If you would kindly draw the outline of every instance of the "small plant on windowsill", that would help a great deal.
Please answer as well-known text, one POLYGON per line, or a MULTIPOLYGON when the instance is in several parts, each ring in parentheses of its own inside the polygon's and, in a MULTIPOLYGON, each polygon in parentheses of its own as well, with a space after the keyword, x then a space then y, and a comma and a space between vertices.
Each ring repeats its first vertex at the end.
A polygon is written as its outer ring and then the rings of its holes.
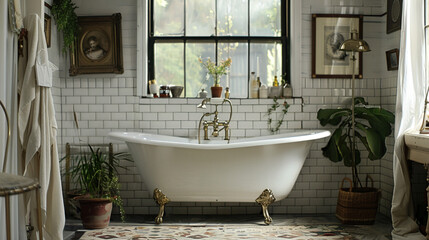
POLYGON ((232 62, 231 58, 229 58, 225 60, 220 61, 219 65, 218 65, 209 58, 205 62, 200 58, 199 57, 199 62, 207 69, 207 73, 213 78, 214 82, 214 86, 220 86, 220 79, 223 75, 227 74, 229 68, 232 62))
POLYGON ((267 119, 268 127, 269 131, 273 134, 278 132, 284 121, 284 117, 288 111, 288 109, 290 106, 286 101, 281 105, 276 97, 275 98, 274 96, 273 101, 274 102, 268 110, 267 114, 268 116, 268 121, 267 119), (281 114, 279 120, 277 120, 277 122, 274 127, 272 126, 273 120, 271 116, 280 106, 283 106, 282 107, 281 114))
POLYGON ((218 65, 209 58, 205 62, 200 58, 199 57, 199 61, 207 70, 207 74, 211 76, 213 78, 214 84, 211 88, 212 93, 212 97, 220 97, 222 92, 222 88, 220 85, 220 78, 227 73, 232 61, 231 58, 229 58, 225 60, 221 60, 218 65))

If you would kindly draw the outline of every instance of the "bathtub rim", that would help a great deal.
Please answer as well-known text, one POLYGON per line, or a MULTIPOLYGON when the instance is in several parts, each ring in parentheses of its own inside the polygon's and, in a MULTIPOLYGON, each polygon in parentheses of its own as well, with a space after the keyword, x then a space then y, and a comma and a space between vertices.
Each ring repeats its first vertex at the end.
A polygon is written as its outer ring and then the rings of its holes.
POLYGON ((206 143, 198 144, 196 139, 194 139, 187 137, 181 137, 139 132, 110 132, 109 135, 110 138, 122 141, 134 143, 154 145, 160 146, 184 148, 213 150, 220 149, 230 149, 237 148, 258 146, 278 144, 296 142, 311 141, 327 137, 331 135, 330 131, 324 130, 295 130, 280 134, 243 138, 235 140, 228 144, 224 141, 215 140, 223 143, 206 143))

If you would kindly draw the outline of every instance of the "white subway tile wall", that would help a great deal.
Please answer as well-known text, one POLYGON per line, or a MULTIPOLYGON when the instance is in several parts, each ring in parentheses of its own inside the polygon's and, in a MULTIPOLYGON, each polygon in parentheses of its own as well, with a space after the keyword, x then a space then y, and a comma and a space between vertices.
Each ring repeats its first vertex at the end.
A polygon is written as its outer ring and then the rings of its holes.
MULTIPOLYGON (((115 151, 126 150, 126 144, 108 139, 107 134, 112 131, 138 131, 195 138, 197 134, 197 123, 203 113, 214 109, 210 106, 205 110, 195 108, 202 99, 160 99, 140 98, 133 96, 136 71, 135 61, 136 55, 136 3, 130 0, 122 6, 123 1, 105 0, 86 1, 76 0, 78 15, 86 15, 91 13, 89 9, 97 9, 97 15, 110 14, 118 11, 122 12, 123 40, 125 73, 121 75, 102 75, 69 77, 66 72, 68 67, 66 59, 60 68, 60 77, 55 78, 54 95, 59 131, 59 146, 63 154, 65 142, 78 143, 84 142, 99 143, 115 142, 115 151), (77 114, 80 130, 75 129, 73 111, 77 114)), ((304 99, 286 99, 290 107, 280 132, 290 129, 322 129, 316 118, 317 111, 321 108, 340 107, 350 103, 351 91, 350 79, 311 79, 311 13, 360 14, 381 14, 385 12, 385 0, 302 0, 302 92, 297 94, 304 99)), ((314 143, 291 194, 285 199, 272 205, 269 210, 274 214, 335 213, 339 185, 344 176, 350 176, 350 170, 341 163, 336 164, 323 157, 320 149, 326 144, 327 138, 314 143)), ((386 49, 377 49, 387 38, 385 31, 385 17, 368 17, 370 21, 364 18, 364 37, 373 48, 371 55, 364 55, 364 79, 356 79, 357 95, 364 96, 372 105, 380 105, 394 111, 396 88, 396 75, 386 70, 384 56, 386 49)), ((267 111, 272 103, 272 99, 233 99, 233 116, 231 126, 232 138, 238 138, 271 134, 267 128, 267 111)), ((158 208, 148 194, 154 189, 147 189, 133 163, 124 163, 128 168, 120 172, 121 189, 127 214, 157 214, 158 208)), ((385 215, 390 215, 390 204, 393 186, 392 169, 393 140, 391 136, 388 140, 388 152, 382 161, 363 161, 359 168, 361 175, 371 174, 375 181, 375 187, 381 188, 383 193, 379 211, 385 215)), ((177 214, 257 214, 261 209, 254 203, 180 203, 167 204, 167 212, 177 214)), ((398 47, 395 38, 390 45, 398 47)), ((274 120, 281 114, 273 114, 274 120)), ((229 110, 225 107, 220 112, 229 110)), ((225 113, 221 118, 228 118, 225 113)))

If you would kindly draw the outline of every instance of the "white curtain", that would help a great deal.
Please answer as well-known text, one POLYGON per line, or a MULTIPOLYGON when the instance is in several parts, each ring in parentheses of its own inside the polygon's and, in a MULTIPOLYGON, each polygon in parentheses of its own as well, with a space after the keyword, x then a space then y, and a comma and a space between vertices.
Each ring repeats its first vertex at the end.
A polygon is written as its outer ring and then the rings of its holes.
MULTIPOLYGON (((11 31, 8 21, 8 3, 11 1, 0 1, 0 87, 0 99, 5 105, 9 114, 12 131, 12 135, 9 147, 6 170, 7 173, 22 174, 18 171, 22 166, 18 163, 17 148, 17 100, 17 35, 11 31)), ((23 204, 22 194, 20 197, 16 196, 11 196, 11 227, 12 239, 26 239, 25 222, 25 214, 23 204)), ((5 142, 6 131, 6 124, 3 113, 1 110, 0 115, 0 168, 2 171, 5 142)), ((4 198, 0 198, 0 239, 6 239, 6 226, 4 198)))
POLYGON ((397 94, 396 104, 395 141, 393 165, 394 185, 391 214, 393 227, 392 235, 393 239, 427 239, 419 233, 418 227, 413 218, 413 213, 409 175, 407 165, 407 160, 404 153, 404 134, 410 132, 415 132, 419 129, 423 113, 423 107, 425 91, 427 88, 427 82, 425 78, 424 10, 424 0, 404 0, 403 4, 400 55, 398 75, 397 94))

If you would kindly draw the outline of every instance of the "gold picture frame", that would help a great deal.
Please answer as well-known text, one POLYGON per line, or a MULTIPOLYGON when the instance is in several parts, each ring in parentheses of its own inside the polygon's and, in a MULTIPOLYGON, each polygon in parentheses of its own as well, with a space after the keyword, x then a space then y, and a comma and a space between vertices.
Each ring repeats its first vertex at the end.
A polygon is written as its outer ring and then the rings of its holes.
MULTIPOLYGON (((359 38, 362 38, 363 26, 363 15, 327 14, 312 14, 312 78, 352 78, 353 68, 353 61, 350 60, 350 52, 340 51, 339 49, 341 45, 345 40, 350 39, 350 35, 351 31, 357 31, 359 38)), ((355 69, 358 69, 357 73, 354 77, 358 78, 362 78, 362 53, 356 54, 355 69)))
POLYGON ((75 43, 74 51, 70 54, 71 60, 69 72, 70 76, 73 76, 83 74, 93 74, 108 73, 121 74, 124 72, 123 63, 123 55, 121 31, 121 13, 117 13, 110 16, 86 16, 78 17, 78 22, 80 29, 77 39, 75 43))
POLYGON ((48 48, 52 47, 51 46, 51 16, 45 13, 44 16, 44 30, 46 42, 48 48))

